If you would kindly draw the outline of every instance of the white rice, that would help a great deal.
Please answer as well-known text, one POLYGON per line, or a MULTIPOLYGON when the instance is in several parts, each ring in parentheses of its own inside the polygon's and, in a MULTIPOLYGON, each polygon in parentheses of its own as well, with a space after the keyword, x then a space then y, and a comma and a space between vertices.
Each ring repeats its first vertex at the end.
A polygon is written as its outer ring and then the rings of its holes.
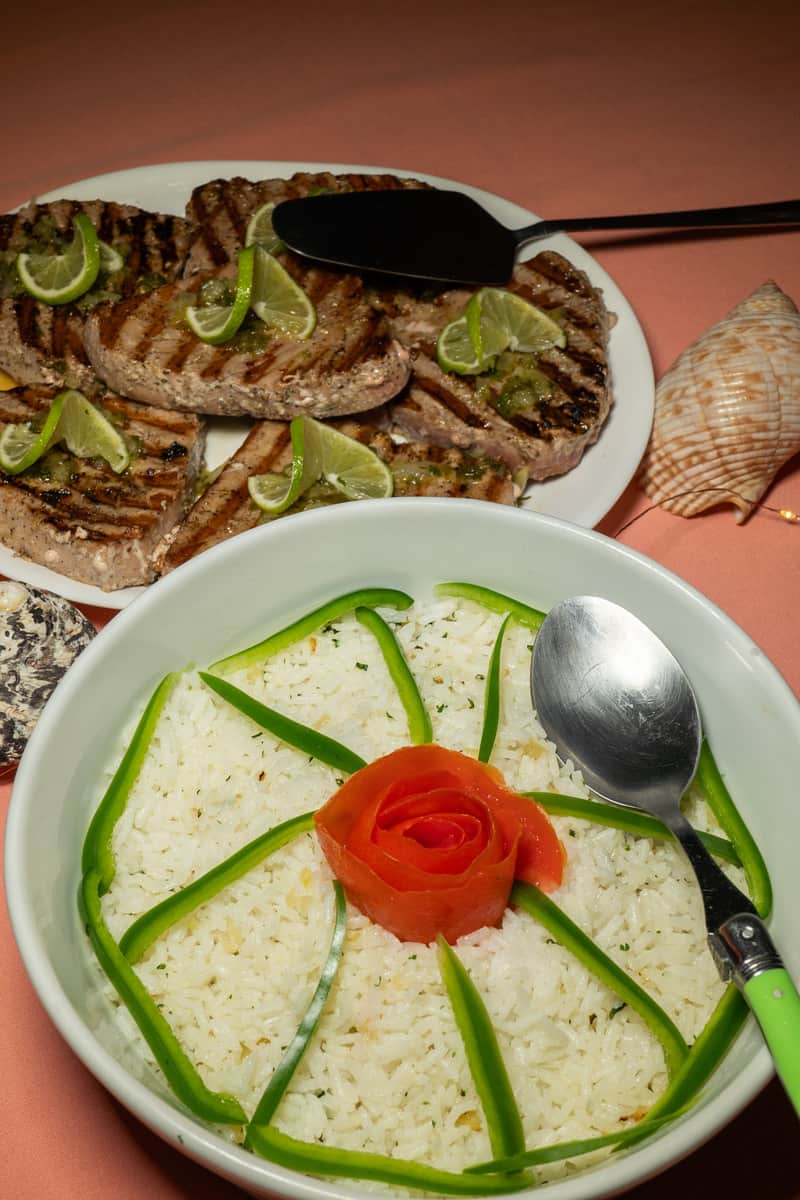
MULTIPOLYGON (((484 1120, 432 947, 401 942, 350 906, 342 965, 318 1030, 275 1117, 276 1126, 300 1139, 418 1160, 452 1171, 492 1156, 484 1120)), ((312 832, 304 834, 173 928, 154 945, 136 969, 209 1087, 234 1093, 248 1114, 252 1113, 316 986, 330 938, 332 911, 331 873, 312 832)), ((338 774, 263 732, 188 673, 182 677, 160 720, 149 754, 114 835, 117 876, 103 903, 110 931, 118 938, 133 919, 272 826, 322 805, 338 786, 338 774)), ((488 1006, 522 1116, 528 1147, 613 1131, 648 1109, 667 1084, 662 1048, 640 1019, 524 913, 507 910, 501 929, 479 929, 456 946, 488 1006)), ((699 892, 678 849, 577 820, 553 819, 569 855, 564 882, 552 898, 662 1005, 690 1043, 700 1032, 722 990, 706 942, 699 892)), ((275 709, 326 733, 370 761, 409 742, 404 713, 373 636, 349 615, 261 666, 230 679, 275 709)), ((384 616, 393 624, 431 714, 436 742, 476 757, 480 739, 485 675, 501 618, 471 603, 445 600, 384 616)), ((588 795, 579 775, 561 765, 531 711, 529 688, 531 632, 511 623, 503 653, 501 724, 492 760, 513 788, 588 795)), ((696 824, 710 827, 705 807, 695 802, 690 813, 696 824)), ((586 1158, 541 1173, 547 1177, 586 1166, 586 1158)), ((131 1019, 122 1008, 118 1019, 133 1031, 131 1019)))

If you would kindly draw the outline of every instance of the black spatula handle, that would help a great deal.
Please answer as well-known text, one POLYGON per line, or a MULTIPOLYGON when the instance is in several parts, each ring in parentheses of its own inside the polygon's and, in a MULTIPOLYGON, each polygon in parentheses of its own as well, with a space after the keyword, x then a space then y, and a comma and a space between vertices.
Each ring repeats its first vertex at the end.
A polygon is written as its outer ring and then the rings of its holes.
POLYGON ((622 230, 649 229, 728 227, 776 225, 800 225, 800 199, 745 205, 622 216, 588 217, 569 218, 562 220, 545 220, 513 232, 518 246, 551 233, 584 230, 618 229, 622 230))

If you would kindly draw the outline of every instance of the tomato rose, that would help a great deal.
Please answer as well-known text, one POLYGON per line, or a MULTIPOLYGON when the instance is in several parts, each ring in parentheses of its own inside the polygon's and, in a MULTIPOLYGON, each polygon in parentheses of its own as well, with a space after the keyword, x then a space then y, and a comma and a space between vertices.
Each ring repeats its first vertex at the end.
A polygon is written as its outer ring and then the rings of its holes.
POLYGON ((322 849, 352 904, 404 941, 431 942, 441 932, 450 943, 482 926, 500 924, 515 877, 550 890, 561 883, 565 854, 547 816, 537 804, 507 789, 500 771, 455 751, 428 744, 400 749, 358 770, 316 814, 315 821, 322 849))

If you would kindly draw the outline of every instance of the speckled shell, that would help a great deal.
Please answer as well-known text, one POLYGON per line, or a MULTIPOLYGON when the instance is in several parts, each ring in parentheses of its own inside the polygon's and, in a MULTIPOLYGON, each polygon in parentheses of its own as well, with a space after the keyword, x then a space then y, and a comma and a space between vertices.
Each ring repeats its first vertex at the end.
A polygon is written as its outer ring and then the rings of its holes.
POLYGON ((0 764, 11 764, 19 759, 46 701, 69 666, 94 636, 94 628, 78 609, 62 598, 15 582, 0 580, 0 764))
POLYGON ((657 503, 674 513, 690 516, 723 502, 735 505, 737 523, 745 520, 768 488, 778 470, 800 450, 800 313, 791 299, 772 281, 765 283, 684 351, 658 384, 652 437, 641 468, 640 480, 645 491, 657 503))

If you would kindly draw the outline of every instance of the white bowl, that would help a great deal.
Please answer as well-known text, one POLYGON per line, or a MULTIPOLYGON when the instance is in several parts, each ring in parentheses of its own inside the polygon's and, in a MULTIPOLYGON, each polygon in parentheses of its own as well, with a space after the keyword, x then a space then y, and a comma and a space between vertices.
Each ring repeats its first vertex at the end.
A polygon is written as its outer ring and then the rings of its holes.
MULTIPOLYGON (((750 639, 703 596, 653 562, 596 533, 549 518, 479 502, 416 498, 342 505, 273 523, 225 542, 156 584, 104 629, 77 660, 48 703, 19 767, 9 814, 6 839, 6 884, 13 929, 29 976, 53 1022, 81 1060, 124 1106, 174 1147, 258 1196, 335 1197, 347 1200, 366 1195, 360 1184, 325 1183, 272 1165, 229 1144, 189 1115, 154 1078, 146 1085, 126 1068, 132 1053, 101 1012, 76 903, 80 850, 99 776, 118 731, 166 671, 215 660, 341 593, 366 585, 396 586, 423 600, 437 581, 465 580, 490 586, 546 610, 564 596, 587 592, 603 595, 633 610, 665 640, 690 674, 717 760, 767 861, 777 896, 771 928, 793 974, 800 970, 800 947, 793 933, 800 892, 796 861, 800 816, 795 796, 800 775, 800 707, 780 675, 750 639)), ((646 1142, 589 1172, 547 1186, 552 1200, 604 1197, 627 1189, 684 1157, 738 1113, 769 1079, 772 1065, 751 1019, 694 1109, 646 1142)))

